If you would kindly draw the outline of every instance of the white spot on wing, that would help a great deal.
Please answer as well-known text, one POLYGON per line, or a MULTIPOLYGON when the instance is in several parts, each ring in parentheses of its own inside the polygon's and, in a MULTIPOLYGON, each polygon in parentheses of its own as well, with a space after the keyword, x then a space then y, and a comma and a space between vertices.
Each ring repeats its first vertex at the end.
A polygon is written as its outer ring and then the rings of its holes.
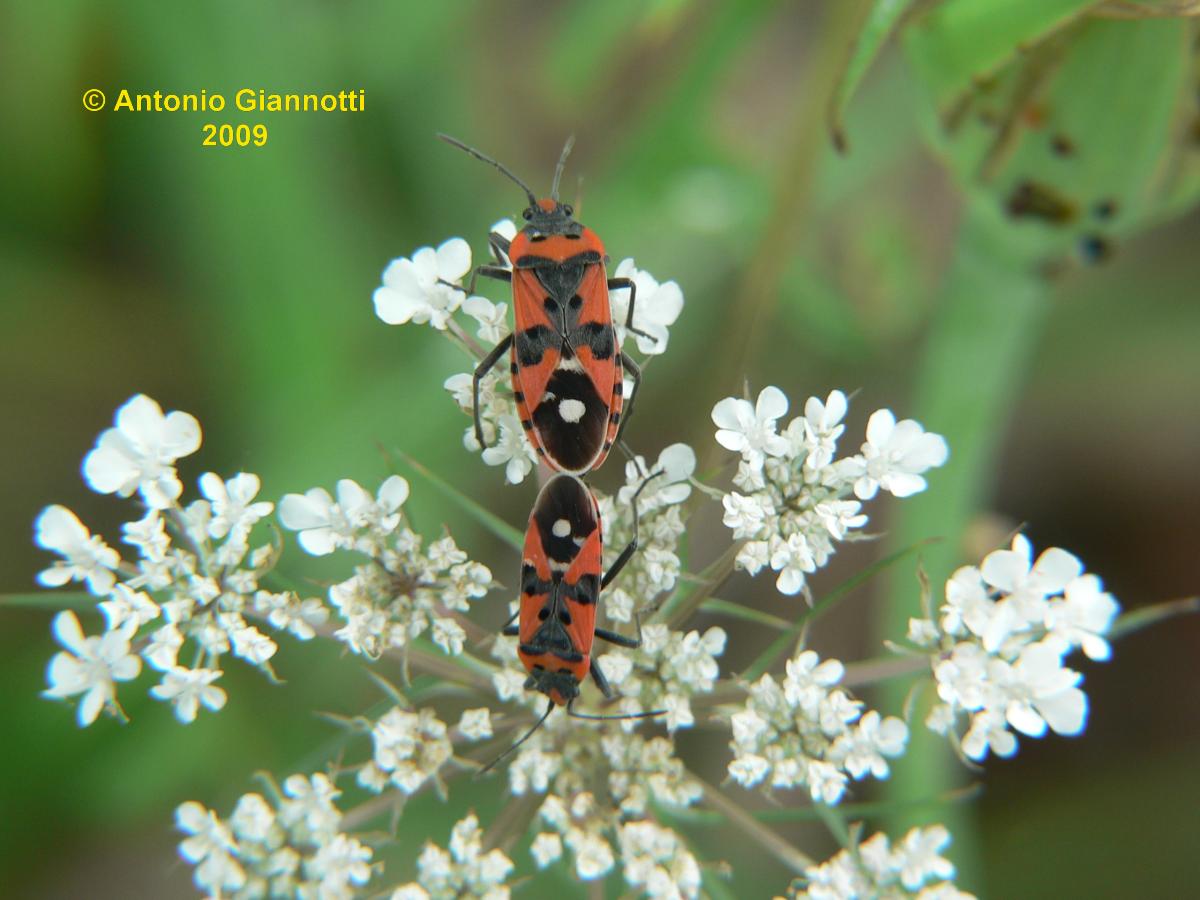
POLYGON ((579 422, 586 410, 585 404, 577 399, 569 398, 561 401, 558 407, 559 413, 562 419, 566 422, 574 424, 579 422))
POLYGON ((571 527, 570 522, 566 519, 557 519, 552 526, 552 532, 556 537, 563 538, 567 536, 571 533, 571 527))

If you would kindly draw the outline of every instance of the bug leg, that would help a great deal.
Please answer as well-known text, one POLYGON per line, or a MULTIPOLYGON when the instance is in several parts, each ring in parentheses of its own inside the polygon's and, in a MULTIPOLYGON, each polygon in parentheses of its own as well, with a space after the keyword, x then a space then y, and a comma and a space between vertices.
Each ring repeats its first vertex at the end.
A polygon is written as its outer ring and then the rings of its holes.
MULTIPOLYGON (((465 288, 449 285, 465 292, 469 296, 474 294, 477 281, 479 276, 487 277, 506 282, 511 282, 512 278, 511 270, 502 266, 482 264, 473 269, 469 282, 465 288)), ((439 279, 440 283, 447 284, 449 283, 439 279)))
POLYGON ((652 480, 662 474, 662 469, 644 479, 635 492, 631 501, 634 509, 633 528, 633 535, 628 545, 624 548, 603 577, 601 583, 601 590, 607 587, 625 566, 636 551, 638 546, 638 525, 639 519, 637 505, 639 495, 652 480))
POLYGON ((510 333, 498 343, 476 369, 473 375, 473 412, 475 433, 477 441, 482 449, 485 445, 479 408, 479 401, 480 385, 483 377, 491 370, 502 355, 508 351, 514 336, 510 333))
POLYGON ((508 256, 510 245, 510 241, 502 235, 494 231, 489 233, 488 240, 489 249, 495 262, 503 266, 509 262, 508 256))
POLYGON ((639 620, 638 627, 638 638, 629 638, 606 629, 598 628, 595 629, 595 637, 618 646, 632 649, 636 649, 641 646, 641 629, 639 620))
POLYGON ((622 351, 621 358, 622 366, 629 371, 632 381, 632 386, 624 404, 624 410, 621 417, 621 421, 617 432, 617 440, 619 441, 633 412, 634 404, 642 378, 641 367, 627 354, 622 351))
POLYGON ((602 628, 596 628, 594 632, 596 637, 619 646, 631 649, 638 649, 642 643, 642 628, 639 614, 635 612, 636 637, 630 638, 602 628))
POLYGON ((599 689, 607 700, 615 696, 611 687, 603 673, 602 669, 598 666, 597 662, 594 658, 590 664, 590 674, 599 689))
POLYGON ((632 279, 624 277, 609 278, 607 284, 608 290, 628 288, 630 296, 625 325, 626 330, 639 336, 648 338, 657 343, 657 338, 633 326, 636 292, 636 285, 632 279))
POLYGON ((519 625, 514 623, 504 626, 500 632, 502 636, 519 636, 519 625))

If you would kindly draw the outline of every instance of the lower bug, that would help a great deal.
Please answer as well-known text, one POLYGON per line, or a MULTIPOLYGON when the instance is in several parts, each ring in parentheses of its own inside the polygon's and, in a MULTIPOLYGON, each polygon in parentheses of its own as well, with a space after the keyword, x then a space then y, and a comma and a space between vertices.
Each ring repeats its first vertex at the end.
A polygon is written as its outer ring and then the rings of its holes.
POLYGON ((640 647, 640 635, 633 639, 594 625, 601 591, 614 580, 638 547, 637 497, 658 472, 645 479, 632 498, 634 510, 633 538, 605 573, 602 568, 603 541, 599 505, 589 488, 575 476, 562 474, 552 477, 541 490, 531 513, 524 543, 519 620, 504 627, 502 634, 519 637, 518 654, 529 675, 525 686, 548 696, 547 710, 525 736, 481 771, 487 771, 531 736, 557 706, 565 706, 569 716, 590 719, 626 719, 662 715, 662 711, 610 716, 575 713, 572 708, 584 681, 590 676, 607 699, 615 695, 591 652, 595 638, 626 648, 640 647))

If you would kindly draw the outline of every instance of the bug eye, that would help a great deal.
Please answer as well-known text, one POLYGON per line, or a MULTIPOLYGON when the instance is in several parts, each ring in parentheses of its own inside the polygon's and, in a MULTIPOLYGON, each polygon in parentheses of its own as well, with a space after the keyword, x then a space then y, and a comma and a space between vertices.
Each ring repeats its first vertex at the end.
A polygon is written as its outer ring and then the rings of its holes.
POLYGON ((563 212, 568 216, 573 216, 574 212, 573 206, 567 204, 563 206, 563 212))
POLYGON ((531 209, 525 209, 522 215, 524 219, 528 221, 532 219, 533 214, 531 209))

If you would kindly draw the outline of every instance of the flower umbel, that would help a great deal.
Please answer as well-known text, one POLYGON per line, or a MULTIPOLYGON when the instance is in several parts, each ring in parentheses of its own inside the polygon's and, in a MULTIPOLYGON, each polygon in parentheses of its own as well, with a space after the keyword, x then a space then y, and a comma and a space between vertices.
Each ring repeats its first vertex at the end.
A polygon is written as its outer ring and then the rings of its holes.
POLYGON ((960 738, 963 752, 973 760, 983 760, 989 751, 1005 758, 1016 753, 1017 741, 1010 728, 1029 737, 1042 737, 1048 729, 1063 735, 1079 735, 1086 723, 1087 697, 1078 686, 1083 676, 1065 666, 1066 656, 1077 647, 1094 660, 1107 660, 1111 651, 1104 637, 1120 608, 1095 575, 1085 575, 1079 559, 1062 549, 1050 548, 1033 561, 1031 543, 1022 535, 1016 535, 1010 550, 997 550, 984 558, 981 567, 963 566, 946 582, 945 599, 937 618, 911 620, 908 639, 930 654, 940 702, 929 715, 928 726, 939 733, 951 733, 964 720, 967 728, 960 738))
POLYGON ((881 410, 872 415, 862 453, 836 460, 837 441, 845 429, 841 422, 848 408, 845 394, 834 390, 825 401, 812 396, 806 403, 804 415, 793 419, 781 433, 775 424, 788 410, 788 400, 777 387, 764 388, 753 408, 748 401, 728 398, 717 404, 712 413, 718 443, 743 456, 733 483, 739 490, 724 495, 724 522, 736 539, 746 540, 738 554, 737 566, 754 575, 768 566, 779 574, 775 584, 781 593, 793 595, 805 588, 807 577, 825 565, 836 549, 836 542, 855 539, 868 520, 860 501, 874 497, 880 487, 901 498, 924 490, 925 482, 920 473, 944 463, 948 454, 942 437, 927 433, 911 419, 896 425, 889 410, 881 410))

